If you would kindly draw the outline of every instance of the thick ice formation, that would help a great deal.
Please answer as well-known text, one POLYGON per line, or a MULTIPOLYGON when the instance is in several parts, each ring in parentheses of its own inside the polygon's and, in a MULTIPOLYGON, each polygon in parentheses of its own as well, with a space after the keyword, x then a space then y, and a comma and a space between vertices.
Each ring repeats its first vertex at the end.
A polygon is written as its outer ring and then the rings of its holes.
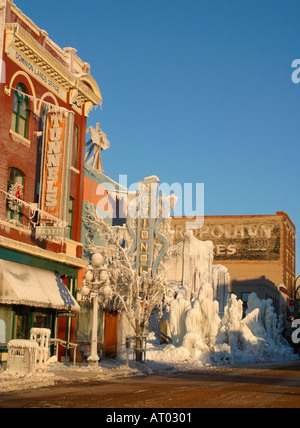
POLYGON ((184 240, 176 245, 170 247, 166 257, 161 264, 161 272, 164 276, 167 284, 180 284, 190 289, 191 294, 197 294, 198 291, 201 284, 206 281, 211 282, 213 255, 213 243, 210 241, 201 241, 194 237, 192 230, 186 232, 184 240))
POLYGON ((212 266, 212 278, 213 294, 214 298, 219 302, 219 314, 221 317, 223 316, 225 307, 227 303, 228 294, 228 290, 230 279, 229 270, 224 266, 219 264, 212 266))
POLYGON ((192 230, 188 230, 185 234, 184 240, 178 244, 170 247, 167 256, 164 260, 161 267, 161 272, 165 279, 167 284, 170 284, 176 294, 178 292, 178 288, 185 289, 189 297, 196 298, 198 294, 201 284, 208 282, 212 284, 213 288, 213 296, 219 303, 219 315, 223 316, 225 306, 227 301, 228 289, 230 280, 230 276, 227 268, 219 264, 213 266, 213 243, 210 241, 201 241, 194 237, 192 230))
POLYGON ((271 300, 260 300, 254 293, 249 296, 247 314, 243 319, 243 303, 234 295, 228 295, 228 288, 230 280, 228 269, 221 265, 213 265, 213 244, 209 241, 200 241, 194 237, 192 231, 186 231, 184 241, 170 248, 167 257, 163 263, 163 267, 168 285, 168 289, 165 301, 166 313, 162 325, 162 331, 166 338, 172 338, 172 344, 165 346, 161 359, 171 358, 171 354, 175 359, 179 354, 184 359, 187 355, 195 361, 219 363, 238 363, 292 359, 294 355, 292 350, 282 336, 271 300))
POLYGON ((171 302, 168 320, 168 334, 172 337, 173 345, 165 347, 167 353, 175 347, 180 347, 184 356, 188 350, 189 358, 205 363, 209 362, 222 364, 227 363, 236 364, 250 362, 275 361, 292 359, 294 355, 292 350, 282 336, 277 326, 277 319, 271 300, 260 300, 253 292, 249 297, 249 307, 245 318, 243 318, 243 304, 234 294, 230 295, 225 306, 223 319, 219 318, 219 303, 214 298, 213 286, 209 283, 203 283, 195 300, 190 302, 181 296, 171 302))

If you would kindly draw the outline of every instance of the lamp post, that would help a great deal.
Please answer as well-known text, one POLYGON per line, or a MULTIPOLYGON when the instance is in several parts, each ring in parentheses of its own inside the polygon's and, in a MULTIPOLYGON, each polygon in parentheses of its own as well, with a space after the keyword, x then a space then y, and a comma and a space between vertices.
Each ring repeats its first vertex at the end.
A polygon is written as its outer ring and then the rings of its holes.
POLYGON ((88 358, 88 362, 94 365, 98 364, 99 359, 97 351, 97 341, 98 319, 99 293, 103 294, 106 297, 112 295, 112 290, 110 286, 109 276, 107 270, 107 266, 102 264, 105 262, 103 256, 99 253, 95 253, 91 259, 92 265, 87 266, 87 271, 85 275, 85 279, 81 291, 82 295, 88 297, 93 300, 93 318, 92 327, 91 350, 91 354, 88 358))

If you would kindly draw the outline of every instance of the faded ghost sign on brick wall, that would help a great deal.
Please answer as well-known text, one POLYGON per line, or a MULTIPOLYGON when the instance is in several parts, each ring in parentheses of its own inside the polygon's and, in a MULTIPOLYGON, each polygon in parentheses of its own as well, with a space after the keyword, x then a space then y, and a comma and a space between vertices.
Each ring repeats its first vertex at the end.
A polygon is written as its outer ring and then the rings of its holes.
MULTIPOLYGON (((243 261, 251 260, 276 261, 280 260, 281 226, 280 220, 272 218, 262 217, 261 220, 256 217, 247 219, 243 218, 213 218, 215 219, 205 218, 203 228, 194 230, 194 236, 199 239, 204 241, 209 240, 214 243, 214 261, 221 261, 227 260, 234 261, 243 261)), ((185 225, 186 219, 173 219, 172 226, 175 232, 174 243, 175 244, 183 240, 185 231, 185 225)))

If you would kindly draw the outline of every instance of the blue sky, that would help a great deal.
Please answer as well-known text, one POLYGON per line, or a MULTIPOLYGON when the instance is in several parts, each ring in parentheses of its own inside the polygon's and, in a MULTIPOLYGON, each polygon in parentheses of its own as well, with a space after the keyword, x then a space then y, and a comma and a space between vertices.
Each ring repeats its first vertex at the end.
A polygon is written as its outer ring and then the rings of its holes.
MULTIPOLYGON (((110 149, 103 153, 104 170, 116 181, 120 174, 128 174, 128 184, 154 174, 166 183, 205 183, 205 215, 274 214, 278 211, 286 211, 299 229, 300 225, 299 173, 300 103, 300 84, 294 84, 291 79, 293 59, 300 58, 300 2, 296 0, 88 0, 53 0, 42 8, 39 0, 15 0, 16 4, 61 47, 70 46, 77 48, 79 57, 91 64, 91 73, 98 83, 103 97, 103 109, 99 108, 90 115, 89 126, 98 122, 112 144, 110 149)), ((297 257, 297 274, 300 274, 299 251, 297 257)))

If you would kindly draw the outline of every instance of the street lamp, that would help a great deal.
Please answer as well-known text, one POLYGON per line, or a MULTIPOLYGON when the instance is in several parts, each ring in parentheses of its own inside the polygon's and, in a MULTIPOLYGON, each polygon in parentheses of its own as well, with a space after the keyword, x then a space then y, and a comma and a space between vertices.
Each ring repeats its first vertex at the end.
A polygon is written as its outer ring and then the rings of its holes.
POLYGON ((103 294, 104 297, 108 297, 112 295, 112 290, 110 286, 109 276, 107 270, 107 266, 102 264, 105 262, 103 256, 99 253, 95 253, 91 259, 92 265, 88 265, 81 293, 83 296, 88 297, 93 300, 93 318, 92 329, 91 350, 91 354, 88 358, 88 362, 92 364, 97 365, 99 360, 97 349, 97 341, 98 319, 99 293, 103 294))

